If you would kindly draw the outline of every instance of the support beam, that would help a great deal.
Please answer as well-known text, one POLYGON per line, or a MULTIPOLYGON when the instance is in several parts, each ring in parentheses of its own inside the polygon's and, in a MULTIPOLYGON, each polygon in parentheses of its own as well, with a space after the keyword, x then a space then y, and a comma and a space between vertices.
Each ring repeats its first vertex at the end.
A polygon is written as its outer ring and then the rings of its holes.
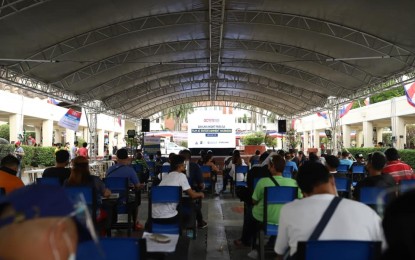
POLYGON ((223 30, 225 10, 225 0, 209 0, 209 51, 210 71, 210 75, 211 81, 209 81, 210 101, 215 101, 217 93, 218 85, 218 80, 219 72, 221 61, 221 51, 223 43, 223 30))
POLYGON ((343 140, 343 146, 346 148, 350 148, 351 146, 350 133, 351 135, 351 129, 350 125, 342 125, 343 138, 342 142, 343 140))
POLYGON ((373 123, 370 121, 364 121, 363 123, 363 127, 364 143, 364 147, 373 147, 373 123))
POLYGON ((47 146, 52 146, 53 142, 53 120, 44 120, 42 123, 42 146, 46 147, 47 146))

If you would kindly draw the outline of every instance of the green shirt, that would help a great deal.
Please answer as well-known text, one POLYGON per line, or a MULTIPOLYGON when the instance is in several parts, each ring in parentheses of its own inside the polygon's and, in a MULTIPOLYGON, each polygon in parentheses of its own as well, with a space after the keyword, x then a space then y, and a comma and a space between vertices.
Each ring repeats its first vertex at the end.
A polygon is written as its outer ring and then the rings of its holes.
MULTIPOLYGON (((256 186, 253 194, 252 199, 258 202, 253 208, 252 212, 255 219, 261 222, 263 221, 264 205, 264 195, 265 187, 274 187, 275 185, 273 181, 268 177, 262 177, 258 182, 256 186)), ((280 211, 283 205, 284 204, 273 204, 268 207, 268 223, 273 224, 278 224, 279 222, 280 211)), ((297 187, 297 182, 293 179, 289 178, 285 178, 281 176, 272 176, 277 182, 280 186, 297 187)), ((298 191, 298 198, 302 198, 302 194, 299 188, 298 191)))

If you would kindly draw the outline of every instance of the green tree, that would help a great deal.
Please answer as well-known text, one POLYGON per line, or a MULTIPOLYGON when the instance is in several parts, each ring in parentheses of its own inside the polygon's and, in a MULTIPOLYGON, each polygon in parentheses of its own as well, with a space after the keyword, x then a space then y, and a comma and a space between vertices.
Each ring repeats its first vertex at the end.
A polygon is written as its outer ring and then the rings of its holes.
POLYGON ((183 104, 170 108, 165 111, 165 113, 167 116, 167 118, 174 118, 175 121, 174 128, 175 131, 179 131, 181 130, 181 126, 183 122, 187 121, 187 118, 190 113, 194 112, 193 104, 191 103, 187 103, 189 104, 183 104))
POLYGON ((4 125, 0 125, 0 138, 3 138, 9 141, 10 141, 10 137, 9 139, 10 133, 10 129, 9 124, 2 124, 4 125))

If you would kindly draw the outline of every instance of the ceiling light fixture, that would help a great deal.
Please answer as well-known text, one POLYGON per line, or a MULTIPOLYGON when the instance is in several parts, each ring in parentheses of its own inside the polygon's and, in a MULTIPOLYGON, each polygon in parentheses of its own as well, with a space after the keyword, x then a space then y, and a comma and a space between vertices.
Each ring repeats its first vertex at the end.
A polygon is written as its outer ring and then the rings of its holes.
POLYGON ((388 59, 392 57, 388 55, 384 55, 386 56, 375 56, 363 57, 359 57, 341 58, 329 58, 325 60, 327 61, 343 61, 358 60, 362 60, 379 59, 388 59))

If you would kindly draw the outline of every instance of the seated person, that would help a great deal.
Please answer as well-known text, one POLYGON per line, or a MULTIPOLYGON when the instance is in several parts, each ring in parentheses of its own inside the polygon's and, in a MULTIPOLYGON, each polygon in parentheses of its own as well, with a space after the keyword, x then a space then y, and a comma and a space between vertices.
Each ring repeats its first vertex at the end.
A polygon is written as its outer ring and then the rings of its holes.
POLYGON ((75 209, 62 187, 39 185, 29 185, 13 192, 4 197, 0 201, 0 259, 75 259, 77 244, 84 241, 93 239, 91 234, 83 223, 72 216, 75 209))
POLYGON ((55 167, 51 167, 44 170, 42 177, 53 178, 59 178, 61 185, 63 185, 66 179, 67 180, 68 179, 71 173, 71 169, 66 167, 69 163, 70 155, 68 151, 66 150, 60 150, 56 152, 55 161, 55 167))
MULTIPOLYGON (((160 186, 180 186, 183 192, 185 192, 193 199, 204 198, 204 192, 196 192, 192 190, 190 186, 186 176, 183 172, 185 172, 185 158, 179 155, 174 155, 170 162, 171 168, 171 172, 163 178, 159 185, 160 186)), ((162 224, 173 224, 179 222, 179 217, 176 203, 154 203, 152 206, 152 222, 162 224)))
POLYGON ((349 159, 349 154, 350 156, 349 152, 345 151, 344 151, 341 153, 340 164, 347 165, 348 165, 348 169, 351 169, 351 167, 353 163, 353 161, 349 159))
POLYGON ((101 179, 97 176, 94 176, 90 174, 88 159, 82 156, 77 156, 72 162, 72 167, 71 174, 68 179, 64 184, 64 186, 69 187, 85 186, 93 188, 96 193, 96 203, 99 210, 97 213, 97 221, 99 224, 103 223, 102 226, 109 227, 113 211, 111 207, 105 207, 102 201, 101 197, 107 198, 111 195, 111 191, 105 187, 105 185, 101 179), (106 220, 104 224, 104 219, 106 220))
POLYGON ((385 236, 388 246, 381 258, 383 260, 408 259, 415 259, 414 249, 413 246, 415 243, 415 225, 413 220, 415 219, 415 209, 413 206, 415 203, 415 189, 410 191, 406 192, 393 201, 386 207, 382 224, 385 236))
MULTIPOLYGON (((285 161, 283 157, 279 155, 273 155, 268 164, 268 170, 271 175, 261 178, 258 182, 254 190, 252 197, 253 204, 252 213, 253 218, 248 218, 247 221, 251 220, 253 222, 244 224, 243 234, 240 241, 234 241, 235 245, 241 244, 248 245, 252 244, 255 247, 254 243, 256 239, 256 234, 258 227, 260 227, 264 218, 263 214, 264 210, 264 195, 265 187, 276 187, 275 183, 271 179, 271 177, 277 182, 279 186, 298 187, 295 180, 290 178, 285 178, 281 175, 285 167, 285 161)), ((279 215, 282 205, 273 205, 269 207, 268 218, 268 223, 278 224, 279 215)), ((269 243, 271 246, 275 241, 275 237, 271 237, 269 243)), ((302 197, 300 189, 298 192, 298 198, 302 197)))
POLYGON ((127 149, 123 148, 117 150, 116 156, 117 158, 117 163, 109 168, 108 169, 106 174, 106 178, 128 178, 129 182, 129 186, 134 190, 131 195, 130 198, 132 210, 133 221, 135 222, 135 229, 141 229, 142 225, 138 222, 137 218, 138 212, 138 207, 141 203, 141 199, 139 190, 145 185, 140 183, 136 173, 132 167, 130 167, 131 163, 131 158, 129 158, 127 149))
POLYGON ((135 164, 141 165, 142 167, 142 172, 137 172, 137 175, 138 173, 140 183, 143 183, 148 181, 149 175, 149 168, 147 163, 144 158, 142 153, 141 152, 137 152, 136 155, 135 164))
POLYGON ((395 180, 391 175, 387 174, 382 174, 383 169, 386 164, 386 159, 385 155, 381 152, 377 151, 372 154, 369 158, 367 165, 368 173, 369 171, 369 176, 362 180, 358 182, 356 186, 353 194, 355 199, 359 201, 360 199, 360 191, 362 187, 376 187, 391 188, 395 187, 395 180))
MULTIPOLYGON (((283 206, 280 213, 278 238, 274 248, 275 252, 279 255, 277 259, 283 259, 283 255, 290 249, 290 255, 293 256, 297 250, 297 245, 299 241, 307 241, 315 229, 323 214, 337 193, 334 178, 322 164, 310 162, 300 167, 297 182, 305 198, 288 203, 283 206)), ((338 205, 325 228, 319 237, 320 240, 350 240, 373 241, 382 241, 385 246, 381 224, 381 219, 371 208, 359 202, 343 198, 338 205)))
POLYGON ((19 161, 15 156, 11 155, 7 155, 1 160, 0 175, 0 187, 5 189, 6 195, 14 190, 15 190, 25 186, 21 179, 16 176, 16 175, 18 171, 19 161))
POLYGON ((395 148, 391 147, 386 150, 385 153, 387 160, 387 162, 382 172, 385 174, 388 174, 392 176, 397 184, 402 180, 406 180, 415 179, 415 174, 414 176, 413 170, 410 165, 407 164, 400 160, 399 154, 397 150, 395 148))
POLYGON ((114 165, 108 168, 106 175, 106 178, 117 177, 125 177, 129 179, 130 186, 140 189, 142 186, 139 181, 137 175, 132 167, 130 167, 131 163, 131 160, 128 155, 128 151, 124 148, 122 148, 118 150, 116 154, 117 158, 117 164, 114 165))

